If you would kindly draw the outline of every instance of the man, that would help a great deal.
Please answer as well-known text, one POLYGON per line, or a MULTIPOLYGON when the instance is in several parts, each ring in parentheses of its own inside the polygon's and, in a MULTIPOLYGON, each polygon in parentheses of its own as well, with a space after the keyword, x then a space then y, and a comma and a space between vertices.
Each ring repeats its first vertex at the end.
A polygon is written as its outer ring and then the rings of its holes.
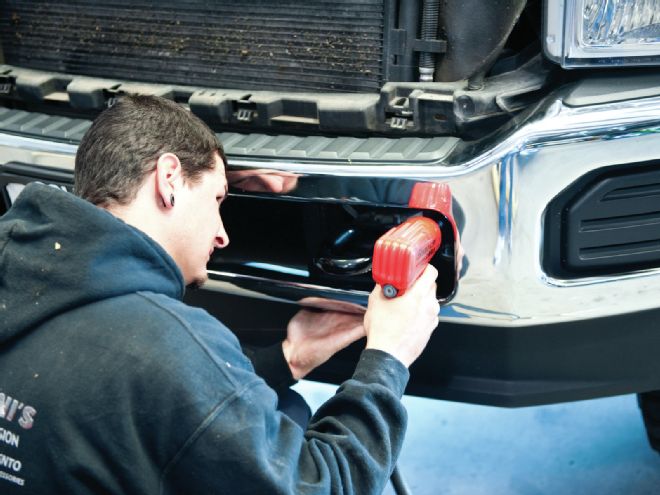
POLYGON ((234 335, 205 311, 181 303, 185 285, 203 283, 210 254, 230 242, 218 211, 227 194, 223 152, 213 133, 198 119, 175 103, 150 96, 125 97, 98 117, 80 144, 76 160, 76 191, 81 198, 40 184, 29 184, 0 223, 0 483, 2 494, 162 494, 381 493, 401 448, 405 427, 405 412, 400 401, 408 376, 407 368, 421 352, 437 324, 438 304, 434 297, 436 272, 430 267, 410 291, 396 300, 386 300, 376 286, 364 318, 338 313, 304 313, 293 320, 281 351, 293 378, 299 379, 343 347, 366 334, 367 343, 352 378, 339 387, 337 394, 318 410, 306 431, 277 409, 277 395, 254 371, 234 335))

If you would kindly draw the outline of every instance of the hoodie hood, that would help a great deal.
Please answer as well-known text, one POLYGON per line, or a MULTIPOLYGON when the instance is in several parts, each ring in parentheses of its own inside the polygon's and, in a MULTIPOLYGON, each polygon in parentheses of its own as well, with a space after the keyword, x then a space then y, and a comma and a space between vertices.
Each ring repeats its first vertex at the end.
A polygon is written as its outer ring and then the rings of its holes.
POLYGON ((25 188, 9 211, 0 218, 0 344, 12 339, 63 312, 97 301, 139 291, 150 291, 181 299, 184 292, 183 277, 173 259, 150 237, 104 210, 67 192, 41 184, 31 183, 25 188))

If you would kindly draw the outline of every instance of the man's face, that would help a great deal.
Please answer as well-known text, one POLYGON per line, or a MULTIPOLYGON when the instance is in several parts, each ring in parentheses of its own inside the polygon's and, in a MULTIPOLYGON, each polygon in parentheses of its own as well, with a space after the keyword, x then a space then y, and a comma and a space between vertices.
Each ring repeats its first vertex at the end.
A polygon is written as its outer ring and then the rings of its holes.
POLYGON ((220 214, 220 205, 227 194, 227 185, 222 160, 216 155, 216 163, 213 169, 203 172, 197 182, 186 181, 175 195, 175 205, 172 209, 174 230, 171 235, 174 248, 173 256, 182 272, 186 285, 200 285, 207 280, 206 267, 214 249, 226 247, 229 242, 220 214))

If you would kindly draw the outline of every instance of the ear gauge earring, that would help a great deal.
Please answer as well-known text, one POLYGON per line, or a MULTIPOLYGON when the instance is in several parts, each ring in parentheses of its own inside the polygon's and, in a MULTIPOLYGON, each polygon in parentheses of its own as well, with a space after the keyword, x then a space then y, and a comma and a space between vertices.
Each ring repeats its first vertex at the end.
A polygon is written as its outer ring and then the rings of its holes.
POLYGON ((175 199, 173 194, 171 194, 170 197, 170 203, 171 207, 174 207, 175 203, 175 199))

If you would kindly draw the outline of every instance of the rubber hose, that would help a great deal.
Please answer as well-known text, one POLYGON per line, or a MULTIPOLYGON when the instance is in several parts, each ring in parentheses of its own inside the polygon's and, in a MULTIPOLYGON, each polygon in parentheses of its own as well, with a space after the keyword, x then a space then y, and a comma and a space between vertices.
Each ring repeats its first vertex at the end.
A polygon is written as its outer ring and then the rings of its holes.
POLYGON ((396 495, 412 495, 412 494, 407 484, 403 478, 399 469, 398 465, 395 465, 394 469, 390 478, 391 483, 393 488, 396 495))

